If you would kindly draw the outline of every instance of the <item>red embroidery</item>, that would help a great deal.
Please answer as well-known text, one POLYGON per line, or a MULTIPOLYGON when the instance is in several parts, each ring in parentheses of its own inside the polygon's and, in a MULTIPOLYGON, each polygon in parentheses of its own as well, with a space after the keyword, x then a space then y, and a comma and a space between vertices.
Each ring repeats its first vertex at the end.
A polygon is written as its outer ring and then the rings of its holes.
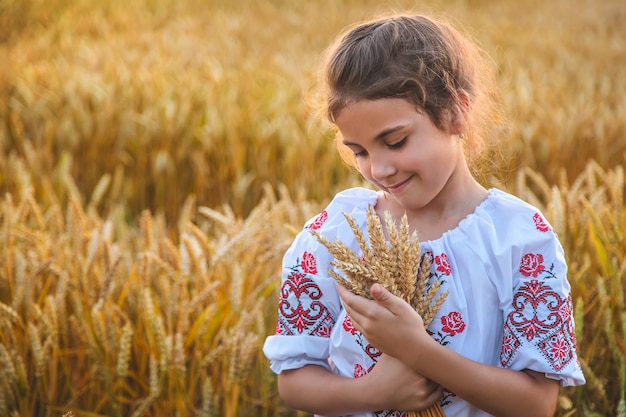
POLYGON ((541 215, 541 214, 537 212, 537 213, 534 214, 533 219, 534 222, 537 230, 543 232, 547 232, 551 230, 551 228, 544 219, 541 215))
POLYGON ((376 417, 408 417, 408 412, 404 412, 395 410, 386 410, 382 411, 373 412, 376 417))
MULTIPOLYGON (((375 362, 377 362, 378 358, 382 355, 382 352, 370 344, 367 344, 364 349, 365 353, 375 362)), ((360 344, 362 347, 362 341, 360 344)))
POLYGON ((561 371, 573 358, 576 344, 575 338, 572 339, 571 335, 562 328, 561 328, 538 343, 537 345, 548 360, 553 368, 557 371, 561 371))
POLYGON ((437 271, 441 272, 447 275, 451 275, 451 269, 447 255, 444 252, 440 255, 435 257, 435 262, 437 265, 437 271))
POLYGON ((368 374, 364 367, 359 364, 355 364, 354 369, 354 378, 359 378, 368 374))
POLYGON ((545 270, 545 266, 543 265, 544 259, 542 254, 536 254, 528 253, 523 256, 521 262, 519 270, 524 276, 528 277, 532 276, 536 278, 539 274, 545 270))
POLYGON ((350 334, 355 337, 355 342, 372 361, 373 363, 367 372, 371 371, 378 359, 383 353, 377 349, 366 341, 360 332, 354 326, 348 314, 346 314, 342 323, 343 329, 350 334))
POLYGON ((323 294, 318 285, 307 274, 300 271, 301 269, 309 273, 316 270, 315 258, 305 251, 302 262, 291 268, 292 272, 282 284, 280 294, 278 317, 276 328, 276 334, 283 335, 305 334, 324 337, 329 337, 335 321, 326 307, 320 300, 323 294))
MULTIPOLYGON (((561 326, 554 332, 539 342, 537 345, 556 371, 562 370, 574 357, 574 353, 577 347, 577 343, 572 315, 561 316, 563 321, 561 326)), ((568 297, 563 303, 562 307, 559 310, 560 313, 572 311, 572 304, 571 297, 568 297)))
POLYGON ((321 337, 330 338, 332 329, 334 324, 334 320, 329 315, 325 317, 324 318, 324 319, 311 335, 319 336, 321 337))
POLYGON ((320 228, 328 218, 328 214, 326 210, 324 210, 309 224, 308 228, 314 230, 316 230, 320 228))
POLYGON ((357 332, 357 330, 352 323, 350 319, 349 315, 346 314, 342 324, 342 326, 344 330, 354 336, 357 332))
POLYGON ((536 280, 532 280, 523 285, 513 297, 513 304, 514 310, 509 314, 508 319, 511 324, 530 341, 539 335, 544 334, 560 325, 563 319, 561 315, 563 301, 558 294, 550 286, 536 280))
POLYGON ((561 306, 559 310, 559 314, 563 317, 572 317, 573 313, 573 307, 570 295, 567 300, 561 304, 561 306))
POLYGON ((547 349, 552 357, 557 361, 561 361, 566 358, 569 352, 569 344, 561 337, 556 337, 552 339, 552 340, 547 349))
POLYGON ((316 262, 314 255, 308 252, 304 252, 303 257, 301 263, 302 269, 303 269, 305 273, 315 274, 317 273, 317 269, 316 262))
POLYGON ((504 328, 503 342, 500 361, 503 367, 508 366, 522 345, 517 333, 531 342, 546 334, 543 338, 535 343, 536 346, 556 371, 561 371, 567 364, 573 360, 577 343, 573 325, 571 296, 564 300, 549 286, 536 280, 532 280, 522 286, 514 296, 513 301, 514 310, 508 315, 504 328))
POLYGON ((521 342, 515 334, 514 329, 513 330, 508 322, 504 326, 504 330, 502 348, 500 358, 501 363, 503 367, 506 367, 510 362, 517 351, 521 347, 521 342))
POLYGON ((466 326, 460 313, 456 312, 451 312, 445 316, 441 318, 442 327, 442 331, 452 336, 463 332, 466 326))

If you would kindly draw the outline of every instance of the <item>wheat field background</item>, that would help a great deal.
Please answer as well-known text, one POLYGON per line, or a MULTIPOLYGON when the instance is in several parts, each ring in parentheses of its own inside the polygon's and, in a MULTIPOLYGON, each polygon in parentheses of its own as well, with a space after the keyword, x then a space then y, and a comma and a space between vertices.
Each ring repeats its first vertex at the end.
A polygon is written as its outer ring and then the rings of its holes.
POLYGON ((316 72, 324 48, 345 26, 385 11, 406 9, 445 16, 480 42, 495 61, 509 125, 479 173, 484 185, 501 187, 541 207, 562 240, 569 262, 581 362, 589 382, 582 388, 561 390, 556 416, 626 416, 626 210, 624 206, 626 139, 626 6, 622 0, 454 0, 450 1, 294 0, 0 0, 0 416, 217 416, 305 416, 285 407, 277 398, 275 378, 260 350, 264 337, 274 331, 281 255, 304 221, 321 208, 336 191, 362 181, 342 164, 332 145, 332 129, 320 119, 315 106, 316 72))

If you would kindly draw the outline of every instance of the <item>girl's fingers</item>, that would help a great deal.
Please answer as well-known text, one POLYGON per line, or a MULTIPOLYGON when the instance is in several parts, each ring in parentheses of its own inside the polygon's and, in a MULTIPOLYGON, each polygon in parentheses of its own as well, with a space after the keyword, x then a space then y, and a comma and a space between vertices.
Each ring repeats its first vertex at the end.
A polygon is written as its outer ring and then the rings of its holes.
POLYGON ((363 325, 369 321, 369 317, 374 313, 368 312, 368 303, 372 303, 372 301, 353 293, 348 289, 341 285, 337 285, 337 287, 339 294, 342 299, 344 307, 352 323, 361 333, 365 333, 363 325))
POLYGON ((394 295, 380 284, 376 283, 371 286, 370 293, 375 302, 354 294, 345 287, 339 284, 337 285, 338 291, 346 307, 354 311, 358 311, 362 315, 369 317, 382 313, 379 307, 383 307, 394 315, 397 315, 402 309, 404 301, 394 295))
POLYGON ((402 308, 403 301, 381 285, 376 283, 372 287, 370 291, 372 298, 380 305, 384 307, 396 316, 398 313, 402 308))
POLYGON ((337 284, 337 289, 340 296, 343 302, 344 306, 351 318, 355 318, 352 316, 356 316, 356 311, 358 311, 358 306, 355 311, 354 305, 359 303, 360 299, 365 299, 362 297, 360 297, 354 294, 349 290, 345 287, 343 285, 337 284))

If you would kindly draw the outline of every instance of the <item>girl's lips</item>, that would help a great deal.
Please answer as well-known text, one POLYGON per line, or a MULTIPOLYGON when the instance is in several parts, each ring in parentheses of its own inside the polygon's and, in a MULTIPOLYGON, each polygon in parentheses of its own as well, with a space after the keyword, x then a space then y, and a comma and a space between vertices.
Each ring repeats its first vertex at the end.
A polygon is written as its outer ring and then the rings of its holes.
POLYGON ((394 193, 396 193, 401 192, 410 181, 412 177, 412 176, 400 183, 392 186, 387 186, 386 188, 389 192, 394 193))

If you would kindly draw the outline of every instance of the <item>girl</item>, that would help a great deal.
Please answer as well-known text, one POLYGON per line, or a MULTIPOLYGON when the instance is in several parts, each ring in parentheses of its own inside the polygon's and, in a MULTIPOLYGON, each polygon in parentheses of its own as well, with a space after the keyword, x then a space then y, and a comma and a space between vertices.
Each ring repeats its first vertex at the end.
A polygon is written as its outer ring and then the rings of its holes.
POLYGON ((322 213, 310 220, 284 256, 276 334, 267 338, 263 349, 277 375, 280 397, 291 407, 327 416, 406 416, 405 410, 422 410, 439 401, 447 416, 553 416, 560 387, 585 383, 577 357, 570 289, 562 247, 548 222, 536 208, 498 189, 484 189, 473 176, 465 155, 477 149, 484 124, 490 124, 487 67, 481 63, 479 50, 447 24, 422 16, 398 15, 363 23, 344 34, 330 50, 325 69, 328 92, 326 101, 328 118, 339 128, 338 147, 377 189, 353 188, 339 193, 322 213), (380 217, 388 210, 397 221, 406 213, 412 230, 419 232, 422 253, 432 258, 431 274, 443 279, 442 289, 449 293, 428 329, 410 306, 377 284, 371 287, 372 301, 355 295, 335 283, 328 273, 332 257, 309 231, 316 230, 332 242, 338 238, 358 253, 359 247, 343 213, 351 213, 366 232, 366 208, 372 204, 380 217))

